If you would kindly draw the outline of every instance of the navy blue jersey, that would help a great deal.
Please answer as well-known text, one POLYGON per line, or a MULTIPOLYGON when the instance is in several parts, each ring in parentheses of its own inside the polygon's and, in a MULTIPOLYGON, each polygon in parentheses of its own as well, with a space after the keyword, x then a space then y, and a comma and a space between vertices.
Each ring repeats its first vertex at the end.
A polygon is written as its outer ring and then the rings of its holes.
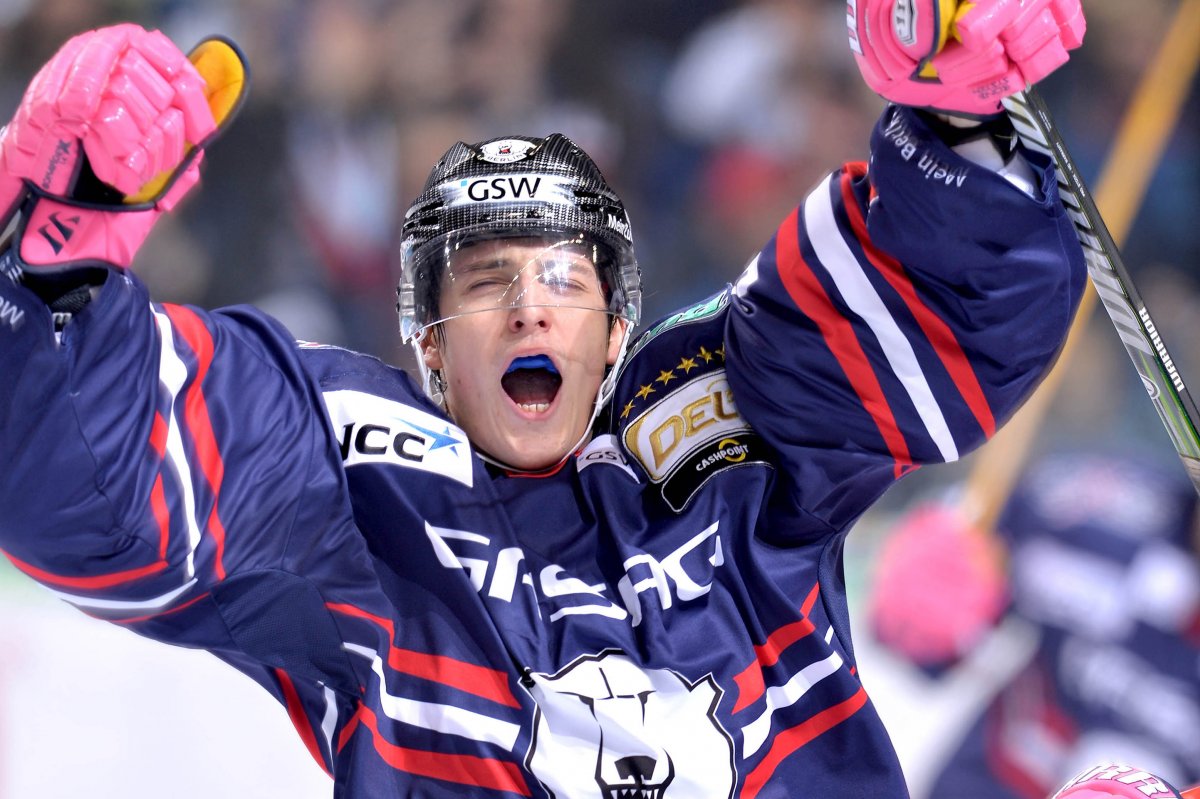
POLYGON ((848 627, 841 552, 847 528, 898 478, 922 464, 952 460, 986 439, 1040 380, 1061 344, 1083 286, 1085 268, 1047 163, 1034 158, 1041 194, 1033 200, 994 173, 963 160, 935 139, 911 111, 890 108, 875 131, 871 165, 848 165, 824 179, 784 222, 734 285, 652 327, 636 341, 594 439, 553 474, 535 477, 508 474, 477 457, 463 434, 404 373, 360 353, 295 342, 275 321, 248 307, 209 312, 152 302, 134 276, 114 273, 56 340, 48 311, 22 287, 0 280, 0 460, 6 464, 0 542, 12 562, 85 612, 169 643, 208 649, 261 683, 284 705, 314 757, 333 775, 338 797, 653 797, 906 796, 896 756, 858 677, 848 627))
POLYGON ((1056 455, 1041 462, 1023 478, 997 525, 1010 551, 1013 612, 1036 627, 1041 641, 1029 663, 1001 689, 943 770, 930 796, 993 799, 1041 798, 1087 765, 1107 759, 1134 762, 1184 788, 1200 780, 1200 572, 1196 552, 1197 494, 1176 463, 1163 466, 1127 457, 1114 458, 1092 453, 1056 455))

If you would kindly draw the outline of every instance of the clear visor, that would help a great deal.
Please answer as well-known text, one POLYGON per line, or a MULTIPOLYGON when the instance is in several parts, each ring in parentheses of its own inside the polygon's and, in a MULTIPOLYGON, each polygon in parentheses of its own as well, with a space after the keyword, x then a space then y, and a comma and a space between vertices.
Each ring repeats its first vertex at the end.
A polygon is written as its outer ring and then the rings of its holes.
POLYGON ((439 323, 474 314, 523 308, 549 308, 578 309, 624 316, 626 309, 622 292, 614 290, 617 266, 607 248, 576 233, 513 237, 473 236, 468 239, 448 238, 441 246, 432 248, 420 262, 412 265, 408 310, 404 308, 404 286, 401 292, 402 318, 407 310, 405 338, 414 336, 439 323))

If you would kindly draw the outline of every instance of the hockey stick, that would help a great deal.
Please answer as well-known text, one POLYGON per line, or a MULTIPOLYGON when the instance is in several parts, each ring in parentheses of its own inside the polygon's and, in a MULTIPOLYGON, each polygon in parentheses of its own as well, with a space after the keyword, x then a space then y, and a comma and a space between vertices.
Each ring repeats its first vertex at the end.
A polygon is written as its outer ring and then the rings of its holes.
MULTIPOLYGON (((1164 152, 1168 138, 1175 127, 1200 62, 1200 0, 1182 0, 1168 26, 1163 42, 1142 76, 1121 121, 1110 152, 1097 183, 1096 204, 1104 208, 1112 241, 1123 242, 1164 152)), ((1074 351, 1085 333, 1098 293, 1089 289, 1083 295, 1072 330, 1057 364, 1026 404, 974 458, 961 502, 962 511, 973 527, 990 532, 1024 465, 1038 429, 1048 411, 1074 351)))
POLYGON ((1055 161, 1060 194, 1071 218, 1084 253, 1092 283, 1130 356, 1192 482, 1200 492, 1200 434, 1196 431, 1200 414, 1143 301, 1108 229, 1088 191, 1045 102, 1032 87, 1005 100, 1004 105, 1024 145, 1052 156, 1055 161))

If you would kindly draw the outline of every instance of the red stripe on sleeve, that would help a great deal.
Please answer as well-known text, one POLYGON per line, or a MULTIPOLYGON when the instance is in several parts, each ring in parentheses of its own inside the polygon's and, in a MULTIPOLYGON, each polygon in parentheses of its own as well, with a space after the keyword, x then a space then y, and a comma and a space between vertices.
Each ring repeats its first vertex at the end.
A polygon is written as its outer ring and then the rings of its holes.
POLYGON ((774 738, 770 749, 760 763, 746 776, 739 799, 750 799, 757 796, 783 760, 808 743, 852 716, 865 705, 867 698, 866 690, 860 687, 854 695, 840 703, 820 712, 798 725, 780 732, 774 738))
POLYGON ((389 650, 388 665, 398 672, 443 684, 508 707, 519 708, 520 704, 512 693, 505 673, 485 667, 456 660, 448 657, 426 654, 410 650, 393 647, 389 650))
POLYGON ((517 764, 500 760, 469 755, 458 755, 418 750, 399 746, 384 739, 379 731, 377 719, 374 712, 364 706, 360 714, 363 725, 371 731, 375 749, 382 759, 395 769, 412 774, 464 785, 514 793, 523 796, 530 796, 531 792, 517 764))
POLYGON ((395 634, 393 622, 389 619, 375 615, 349 604, 339 603, 326 603, 326 607, 330 610, 354 617, 363 619, 371 622, 383 628, 387 633, 389 642, 394 640, 395 634))
POLYGON ((84 611, 88 615, 110 621, 115 624, 133 624, 155 619, 161 618, 178 613, 191 606, 209 597, 210 593, 205 593, 191 599, 186 602, 163 611, 141 616, 121 619, 113 619, 105 617, 101 617, 84 611))
MULTIPOLYGON (((388 666, 395 671, 442 684, 508 707, 519 708, 520 704, 510 689, 508 675, 504 672, 442 656, 427 654, 399 648, 389 644, 388 666)), ((394 640, 394 627, 391 621, 371 614, 349 605, 331 603, 326 605, 332 610, 368 620, 386 629, 390 641, 394 640)))
POLYGON ((813 632, 815 628, 808 617, 819 593, 819 583, 816 583, 806 598, 801 608, 802 619, 783 627, 771 634, 763 645, 755 647, 755 660, 733 679, 738 688, 738 697, 732 712, 736 713, 757 701, 765 691, 762 669, 775 664, 784 649, 813 632))
POLYGON ((68 577, 52 574, 22 561, 9 553, 5 552, 5 556, 22 572, 35 579, 48 585, 80 590, 106 589, 125 584, 166 570, 168 566, 167 562, 159 561, 140 568, 106 574, 83 577, 68 577))
POLYGON ((921 300, 903 266, 895 259, 878 248, 870 238, 864 217, 852 190, 852 181, 866 173, 866 164, 846 164, 840 186, 845 208, 853 230, 868 259, 888 282, 902 299, 914 317, 986 436, 991 439, 996 429, 995 418, 974 370, 949 326, 921 300))
POLYGON ((366 708, 360 703, 355 712, 343 728, 338 737, 337 746, 337 751, 340 754, 353 735, 361 721, 362 716, 366 708))
POLYGON ((819 595, 819 582, 814 584, 801 607, 801 613, 806 617, 810 615, 813 608, 819 595))
POLYGON ((155 480, 150 499, 151 509, 159 530, 159 559, 165 563, 169 542, 169 532, 170 528, 169 511, 166 501, 161 472, 155 480))
POLYGON ((218 504, 224 469, 203 390, 202 383, 212 362, 214 343, 210 333, 200 318, 193 312, 181 306, 164 304, 163 308, 174 327, 178 330, 194 353, 198 362, 197 370, 185 395, 184 413, 200 462, 201 468, 213 493, 213 507, 207 525, 215 544, 214 569, 219 580, 226 576, 223 560, 225 545, 225 532, 218 510, 218 504))
POLYGON ((776 257, 780 276, 789 294, 800 310, 816 324, 831 352, 838 362, 863 406, 871 416, 895 462, 894 475, 899 478, 913 465, 910 453, 877 377, 850 323, 835 307, 809 265, 805 262, 800 249, 798 229, 799 209, 794 209, 777 232, 776 257))
POLYGON ((287 673, 277 668, 273 670, 279 682, 284 695, 287 713, 308 751, 322 769, 332 777, 330 770, 323 756, 313 727, 309 720, 299 696, 291 679, 287 673))
MULTIPOLYGON (((159 530, 159 559, 165 561, 168 549, 170 525, 169 511, 165 498, 161 470, 155 480, 150 500, 151 510, 159 530)), ((164 458, 167 444, 168 428, 164 418, 161 413, 156 413, 154 419, 149 441, 150 446, 160 460, 164 458)))
POLYGON ((152 448, 160 459, 164 457, 166 449, 168 433, 168 428, 164 418, 161 413, 156 413, 154 419, 149 442, 152 448))

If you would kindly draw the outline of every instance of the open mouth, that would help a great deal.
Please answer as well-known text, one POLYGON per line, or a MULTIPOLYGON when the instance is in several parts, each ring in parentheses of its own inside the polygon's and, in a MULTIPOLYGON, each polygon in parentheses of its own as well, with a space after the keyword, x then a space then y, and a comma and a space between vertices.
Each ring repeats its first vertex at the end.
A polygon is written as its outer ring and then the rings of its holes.
POLYGON ((530 413, 543 413, 549 409, 557 394, 562 382, 561 376, 549 357, 544 355, 518 357, 512 361, 501 379, 502 388, 514 402, 523 410, 530 413))

